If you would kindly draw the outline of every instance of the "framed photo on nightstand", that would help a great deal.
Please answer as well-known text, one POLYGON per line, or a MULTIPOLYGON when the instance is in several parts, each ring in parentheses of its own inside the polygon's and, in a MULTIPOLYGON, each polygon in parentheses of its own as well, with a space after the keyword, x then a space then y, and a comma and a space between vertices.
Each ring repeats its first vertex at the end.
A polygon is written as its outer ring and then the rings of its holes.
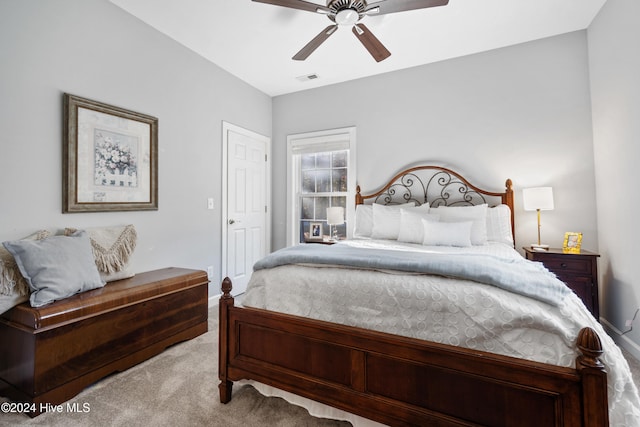
POLYGON ((563 250, 564 253, 574 253, 579 254, 581 250, 582 233, 572 232, 566 232, 564 237, 563 250))

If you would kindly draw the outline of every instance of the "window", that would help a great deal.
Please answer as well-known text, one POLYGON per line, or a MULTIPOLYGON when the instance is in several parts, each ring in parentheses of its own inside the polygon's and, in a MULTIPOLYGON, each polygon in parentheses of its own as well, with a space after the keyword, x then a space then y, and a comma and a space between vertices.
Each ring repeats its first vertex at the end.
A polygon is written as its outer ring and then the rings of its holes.
POLYGON ((287 241, 289 245, 303 243, 308 239, 311 225, 321 224, 321 235, 329 236, 335 227, 339 237, 344 238, 351 235, 354 215, 355 183, 355 128, 349 128, 305 134, 291 135, 288 138, 288 207, 288 226, 287 241), (345 223, 331 227, 327 222, 327 209, 331 207, 343 207, 345 214, 345 223))

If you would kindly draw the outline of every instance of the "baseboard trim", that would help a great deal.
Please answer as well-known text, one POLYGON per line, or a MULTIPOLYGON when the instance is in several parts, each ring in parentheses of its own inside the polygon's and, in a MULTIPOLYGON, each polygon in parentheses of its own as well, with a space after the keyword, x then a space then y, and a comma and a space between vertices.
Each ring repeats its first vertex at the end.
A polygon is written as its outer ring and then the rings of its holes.
POLYGON ((623 334, 623 332, 618 329, 606 320, 607 319, 600 318, 600 322, 605 330, 612 338, 616 344, 630 353, 635 358, 640 361, 640 346, 623 334))

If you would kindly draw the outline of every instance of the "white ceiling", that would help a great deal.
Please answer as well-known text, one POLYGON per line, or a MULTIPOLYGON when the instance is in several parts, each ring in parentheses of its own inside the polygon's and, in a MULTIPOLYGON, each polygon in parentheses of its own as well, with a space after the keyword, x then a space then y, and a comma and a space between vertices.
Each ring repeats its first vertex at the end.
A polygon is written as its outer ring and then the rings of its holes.
MULTIPOLYGON (((290 58, 330 23, 327 17, 319 14, 244 0, 109 0, 115 4, 251 85, 271 96, 279 95, 453 58, 587 28, 606 0, 450 0, 447 6, 416 10, 373 17, 367 16, 362 20, 393 55, 377 64, 349 29, 342 27, 304 61, 294 61, 290 58), (318 79, 301 81, 298 77, 316 73, 318 79)), ((306 0, 324 5, 323 0, 306 0)))

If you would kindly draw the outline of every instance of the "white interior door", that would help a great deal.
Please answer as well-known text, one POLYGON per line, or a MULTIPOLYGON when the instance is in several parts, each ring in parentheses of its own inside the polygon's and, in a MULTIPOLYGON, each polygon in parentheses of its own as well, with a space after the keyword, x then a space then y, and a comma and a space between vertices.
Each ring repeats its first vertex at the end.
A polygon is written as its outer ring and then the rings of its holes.
POLYGON ((226 149, 225 162, 226 190, 223 195, 226 201, 223 216, 223 274, 232 280, 234 296, 244 292, 252 272, 253 264, 268 253, 270 247, 269 218, 270 181, 268 164, 269 138, 227 123, 223 123, 223 142, 226 149))

